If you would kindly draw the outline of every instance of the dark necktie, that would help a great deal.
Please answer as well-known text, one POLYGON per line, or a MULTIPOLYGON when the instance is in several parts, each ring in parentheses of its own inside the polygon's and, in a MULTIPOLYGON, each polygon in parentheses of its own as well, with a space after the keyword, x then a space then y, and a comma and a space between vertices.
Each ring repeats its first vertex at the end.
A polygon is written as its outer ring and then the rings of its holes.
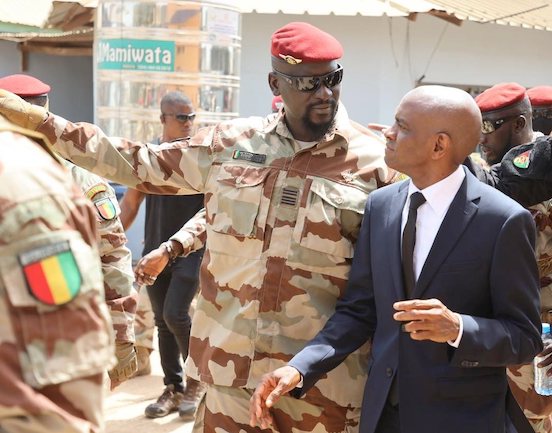
POLYGON ((404 282, 407 298, 411 298, 415 285, 415 276, 413 262, 413 256, 416 237, 416 230, 417 210, 426 200, 421 192, 416 192, 411 195, 410 200, 407 222, 404 229, 402 239, 402 265, 404 282))

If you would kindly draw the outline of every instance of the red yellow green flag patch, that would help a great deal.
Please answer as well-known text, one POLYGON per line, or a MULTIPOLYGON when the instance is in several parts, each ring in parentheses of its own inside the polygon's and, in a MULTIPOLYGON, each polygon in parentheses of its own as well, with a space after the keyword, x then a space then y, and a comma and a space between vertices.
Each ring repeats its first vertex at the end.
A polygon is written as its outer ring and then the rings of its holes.
POLYGON ((72 300, 79 293, 82 281, 82 278, 72 251, 68 241, 63 241, 29 250, 19 255, 19 260, 22 266, 24 275, 30 292, 36 299, 45 304, 50 305, 62 305, 72 300))
POLYGON ((530 158, 531 150, 522 153, 514 158, 513 163, 516 167, 525 169, 526 167, 527 169, 530 163, 530 158))
POLYGON ((105 220, 111 220, 117 216, 117 209, 115 203, 112 201, 116 198, 107 197, 100 200, 94 202, 100 216, 105 220))

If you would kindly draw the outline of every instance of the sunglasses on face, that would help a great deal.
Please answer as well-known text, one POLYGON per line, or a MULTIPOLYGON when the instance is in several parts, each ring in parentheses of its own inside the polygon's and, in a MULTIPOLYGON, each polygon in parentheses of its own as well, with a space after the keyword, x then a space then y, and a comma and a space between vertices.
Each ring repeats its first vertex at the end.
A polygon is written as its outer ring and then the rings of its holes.
POLYGON ((291 86, 297 90, 303 92, 313 92, 319 89, 322 83, 328 88, 330 89, 341 83, 343 76, 343 67, 339 64, 337 69, 325 75, 313 76, 293 76, 282 73, 273 69, 273 73, 281 77, 291 86))
POLYGON ((194 113, 187 114, 179 113, 181 114, 166 113, 161 114, 165 117, 166 116, 171 116, 175 118, 178 122, 183 123, 189 121, 193 122, 195 118, 196 114, 194 113))
POLYGON ((533 120, 542 119, 552 119, 552 109, 537 109, 533 108, 533 120))
POLYGON ((526 113, 521 113, 509 116, 499 119, 495 120, 483 119, 482 124, 482 134, 489 134, 495 131, 505 124, 508 121, 516 118, 526 113))

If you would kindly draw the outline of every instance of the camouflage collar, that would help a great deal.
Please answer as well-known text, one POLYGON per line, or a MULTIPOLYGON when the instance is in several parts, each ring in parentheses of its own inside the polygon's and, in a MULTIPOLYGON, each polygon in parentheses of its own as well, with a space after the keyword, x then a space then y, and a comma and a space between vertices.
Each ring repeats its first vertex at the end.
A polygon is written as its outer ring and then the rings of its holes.
MULTIPOLYGON (((335 125, 320 141, 320 143, 332 141, 336 135, 343 137, 347 143, 349 142, 351 126, 347 111, 343 104, 339 101, 338 109, 336 114, 335 125)), ((265 120, 265 124, 262 130, 263 133, 268 134, 275 132, 277 134, 290 139, 294 138, 288 128, 284 120, 285 116, 284 110, 282 109, 277 113, 269 115, 265 120)))

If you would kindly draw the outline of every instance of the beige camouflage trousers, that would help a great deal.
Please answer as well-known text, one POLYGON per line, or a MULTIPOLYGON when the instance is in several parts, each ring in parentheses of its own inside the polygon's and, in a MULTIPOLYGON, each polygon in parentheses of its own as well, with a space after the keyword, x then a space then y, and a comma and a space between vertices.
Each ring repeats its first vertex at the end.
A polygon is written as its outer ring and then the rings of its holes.
POLYGON ((137 309, 135 317, 134 327, 136 346, 139 347, 144 347, 153 351, 154 326, 155 328, 154 317, 150 300, 145 286, 136 288, 139 292, 137 309))
POLYGON ((303 400, 285 396, 280 398, 273 410, 274 426, 270 429, 253 428, 249 426, 249 401, 253 391, 249 389, 211 385, 207 385, 207 390, 198 408, 192 433, 213 433, 217 432, 234 433, 301 433, 305 432, 324 433, 358 433, 361 408, 340 407, 325 407, 315 406, 303 400))
POLYGON ((536 393, 534 389, 534 369, 532 364, 517 366, 507 368, 508 377, 511 390, 518 403, 524 410, 524 412, 536 433, 552 433, 552 420, 550 414, 552 411, 552 396, 542 396, 536 393))

